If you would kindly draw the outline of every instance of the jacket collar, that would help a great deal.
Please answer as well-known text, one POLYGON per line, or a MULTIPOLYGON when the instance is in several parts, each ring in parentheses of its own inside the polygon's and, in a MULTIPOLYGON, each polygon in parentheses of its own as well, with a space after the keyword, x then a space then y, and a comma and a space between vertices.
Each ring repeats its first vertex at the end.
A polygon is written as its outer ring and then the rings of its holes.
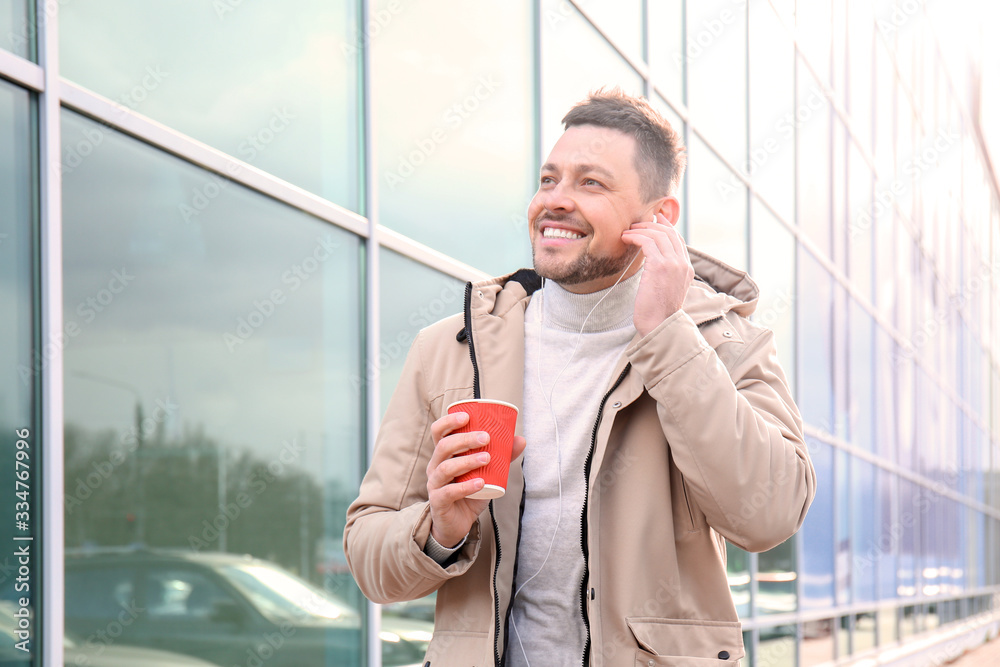
MULTIPOLYGON (((747 318, 755 311, 759 296, 758 287, 746 272, 736 269, 705 253, 689 247, 688 251, 695 271, 695 278, 684 301, 683 309, 699 325, 723 316, 730 311, 747 318)), ((481 281, 472 284, 472 292, 483 295, 473 303, 473 314, 489 314, 501 316, 541 287, 541 277, 532 269, 521 269, 510 274, 481 281)))

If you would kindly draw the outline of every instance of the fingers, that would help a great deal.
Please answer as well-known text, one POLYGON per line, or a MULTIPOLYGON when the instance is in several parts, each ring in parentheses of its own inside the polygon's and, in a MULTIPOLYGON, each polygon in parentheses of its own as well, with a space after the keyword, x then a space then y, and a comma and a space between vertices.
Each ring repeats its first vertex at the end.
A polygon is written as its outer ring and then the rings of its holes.
POLYGON ((435 421, 431 426, 431 432, 434 442, 437 443, 441 438, 468 423, 469 419, 468 413, 462 412, 455 412, 457 413, 447 414, 435 421))
POLYGON ((526 441, 524 437, 520 436, 515 436, 512 449, 511 461, 513 461, 519 457, 524 451, 526 447, 526 441))
POLYGON ((658 214, 656 222, 643 221, 632 224, 630 228, 622 233, 622 240, 628 243, 641 246, 645 255, 649 258, 658 256, 667 257, 674 255, 687 259, 688 255, 686 244, 675 227, 661 220, 662 216, 658 214), (642 237, 651 240, 652 244, 641 242, 642 237))
POLYGON ((480 452, 447 459, 428 471, 428 489, 439 489, 450 484, 456 477, 486 465, 491 458, 487 452, 480 452))

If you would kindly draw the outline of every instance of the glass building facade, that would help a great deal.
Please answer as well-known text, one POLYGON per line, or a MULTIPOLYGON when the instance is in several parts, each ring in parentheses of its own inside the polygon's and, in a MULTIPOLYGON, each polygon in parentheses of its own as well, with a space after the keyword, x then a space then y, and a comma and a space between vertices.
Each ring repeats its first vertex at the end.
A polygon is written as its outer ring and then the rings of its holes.
POLYGON ((1000 627, 1000 191, 974 73, 945 32, 956 21, 941 4, 909 0, 537 0, 507 3, 413 2, 178 0, 174 2, 3 0, 0 4, 0 463, 0 542, 0 663, 14 665, 178 664, 184 653, 218 665, 418 665, 433 627, 432 599, 377 608, 362 597, 347 570, 341 544, 346 510, 364 474, 377 425, 417 330, 461 309, 464 282, 531 265, 525 212, 542 158, 560 135, 562 115, 591 90, 609 85, 646 96, 685 137, 690 163, 681 194, 683 233, 690 244, 751 273, 763 292, 756 319, 775 331, 781 361, 793 385, 818 477, 818 495, 799 534, 760 555, 729 548, 729 584, 744 626, 748 666, 807 667, 920 654, 927 664, 1000 627))

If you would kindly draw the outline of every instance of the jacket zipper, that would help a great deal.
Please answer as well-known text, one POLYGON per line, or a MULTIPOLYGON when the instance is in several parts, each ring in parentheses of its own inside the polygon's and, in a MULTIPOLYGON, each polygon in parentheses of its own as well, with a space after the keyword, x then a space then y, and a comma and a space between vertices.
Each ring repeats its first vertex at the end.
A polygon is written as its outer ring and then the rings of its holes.
MULTIPOLYGON (((497 584, 499 567, 501 560, 501 546, 498 525, 496 519, 493 500, 489 504, 489 510, 493 529, 496 554, 493 572, 493 592, 495 629, 494 634, 494 653, 495 667, 502 667, 499 646, 500 620, 499 609, 499 594, 497 584)), ((464 317, 465 329, 473 371, 473 382, 474 398, 481 398, 480 378, 472 332, 471 307, 472 281, 466 283, 464 317)))
POLYGON ((580 591, 581 611, 586 630, 586 638, 582 663, 583 667, 587 667, 591 648, 591 637, 587 607, 587 587, 589 575, 589 556, 588 543, 587 512, 589 500, 589 484, 593 458, 596 448, 596 440, 603 413, 604 407, 609 397, 622 382, 630 369, 632 364, 628 363, 614 384, 602 398, 592 433, 591 445, 585 463, 585 494, 581 517, 581 540, 584 563, 584 575, 580 591))
POLYGON ((473 379, 474 399, 481 399, 479 370, 474 345, 472 333, 471 306, 472 283, 471 281, 466 284, 465 298, 464 319, 466 335, 474 374, 473 379))
POLYGON ((499 566, 501 558, 501 546, 498 525, 496 520, 493 501, 490 501, 489 508, 494 534, 496 552, 496 556, 493 574, 493 589, 495 630, 494 637, 494 651, 495 667, 502 667, 501 658, 499 647, 500 622, 499 605, 499 595, 497 583, 499 566))

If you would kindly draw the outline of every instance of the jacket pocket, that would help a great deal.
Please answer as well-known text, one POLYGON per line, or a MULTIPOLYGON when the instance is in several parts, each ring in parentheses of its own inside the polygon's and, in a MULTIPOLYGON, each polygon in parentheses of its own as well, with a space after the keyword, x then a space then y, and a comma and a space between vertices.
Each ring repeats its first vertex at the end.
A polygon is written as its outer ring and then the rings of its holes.
POLYGON ((435 630, 424 660, 429 661, 433 667, 446 667, 450 665, 469 665, 492 664, 493 660, 492 653, 493 648, 489 632, 447 630, 435 630))
POLYGON ((683 657, 677 656, 656 656, 641 650, 637 650, 635 658, 635 667, 728 667, 738 666, 741 664, 738 660, 734 661, 724 661, 717 659, 683 657))
POLYGON ((626 621, 640 649, 636 653, 636 665, 682 667, 699 667, 711 665, 718 667, 737 665, 745 653, 743 644, 741 626, 739 622, 655 618, 651 617, 628 617, 626 621))

